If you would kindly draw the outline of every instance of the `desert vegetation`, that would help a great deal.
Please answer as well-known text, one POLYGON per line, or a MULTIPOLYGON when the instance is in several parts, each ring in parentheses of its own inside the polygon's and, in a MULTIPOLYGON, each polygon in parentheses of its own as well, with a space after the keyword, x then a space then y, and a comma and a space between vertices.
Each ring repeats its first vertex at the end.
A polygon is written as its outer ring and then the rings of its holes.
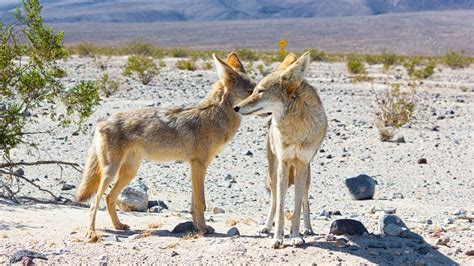
POLYGON ((130 55, 124 68, 123 73, 126 76, 131 76, 135 74, 144 86, 150 83, 154 76, 158 74, 159 69, 155 62, 154 62, 153 58, 143 55, 130 55))

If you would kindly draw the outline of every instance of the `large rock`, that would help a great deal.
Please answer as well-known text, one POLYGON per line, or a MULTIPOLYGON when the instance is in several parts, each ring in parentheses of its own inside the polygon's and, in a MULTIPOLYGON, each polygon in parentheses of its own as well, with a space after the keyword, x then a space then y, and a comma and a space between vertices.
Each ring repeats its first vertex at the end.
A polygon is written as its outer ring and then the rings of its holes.
POLYGON ((360 235, 368 234, 368 232, 364 225, 359 221, 351 219, 339 219, 334 221, 331 225, 330 230, 330 234, 335 235, 357 235, 362 236, 360 235))
POLYGON ((396 236, 403 237, 408 235, 409 230, 408 228, 401 218, 396 215, 392 214, 384 214, 386 215, 381 215, 379 219, 378 224, 381 235, 396 236))
POLYGON ((353 199, 357 200, 361 200, 372 199, 374 195, 376 182, 373 178, 367 175, 363 174, 353 177, 347 177, 345 180, 345 184, 347 187, 353 199))
POLYGON ((177 225, 175 227, 171 232, 171 233, 176 234, 180 234, 193 233, 197 232, 192 221, 186 221, 188 222, 184 222, 180 223, 177 225))
POLYGON ((141 179, 137 179, 134 181, 122 191, 118 198, 117 202, 117 206, 122 210, 127 211, 146 211, 148 208, 148 196, 147 192, 148 188, 141 179))

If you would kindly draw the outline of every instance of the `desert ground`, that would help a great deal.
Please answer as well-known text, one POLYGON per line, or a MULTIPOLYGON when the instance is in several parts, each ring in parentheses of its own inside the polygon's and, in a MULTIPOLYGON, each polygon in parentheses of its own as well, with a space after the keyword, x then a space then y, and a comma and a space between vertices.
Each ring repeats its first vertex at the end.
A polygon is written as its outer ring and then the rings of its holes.
MULTIPOLYGON (((6 264, 10 254, 19 249, 26 249, 47 254, 49 264, 133 264, 137 263, 206 264, 257 264, 380 265, 474 265, 474 257, 467 255, 474 250, 474 223, 468 219, 461 219, 459 213, 465 211, 465 216, 474 217, 473 180, 474 150, 471 145, 474 137, 474 66, 455 70, 439 65, 432 76, 422 82, 417 91, 418 99, 414 118, 397 132, 396 138, 404 136, 405 142, 381 142, 373 123, 375 115, 375 94, 382 93, 391 82, 407 83, 407 76, 403 67, 398 66, 384 73, 381 65, 368 66, 369 75, 375 78, 373 82, 352 83, 344 63, 328 63, 312 62, 306 79, 318 89, 329 119, 328 134, 312 163, 312 179, 310 198, 312 224, 316 235, 305 237, 306 244, 300 248, 291 247, 287 238, 283 249, 272 250, 269 236, 257 234, 269 207, 269 195, 265 189, 266 167, 266 137, 268 117, 244 117, 240 129, 234 138, 210 165, 206 177, 206 220, 217 232, 206 237, 170 233, 178 223, 190 220, 191 183, 187 164, 177 162, 163 163, 143 162, 137 176, 149 186, 149 200, 163 200, 169 208, 159 213, 141 212, 119 212, 122 221, 132 226, 130 231, 114 231, 103 202, 98 213, 97 228, 102 237, 98 243, 85 243, 84 237, 88 215, 88 206, 32 202, 20 205, 4 200, 0 201, 0 264, 6 264), (422 236, 423 240, 381 236, 376 222, 385 210, 393 208, 413 232, 422 236), (339 217, 360 220, 369 229, 370 235, 347 237, 348 243, 327 240, 331 222, 339 217), (343 182, 346 176, 354 176, 365 172, 378 182, 374 199, 361 201, 352 200, 343 182), (239 228, 240 236, 228 237, 225 232, 232 226, 239 228), (213 214, 213 207, 223 208, 224 213, 213 214), (450 239, 446 244, 437 244, 439 238, 450 239), (426 158, 427 164, 417 164, 420 158, 426 158), (342 215, 326 215, 338 211, 342 215)), ((75 134, 75 128, 60 128, 44 116, 42 108, 31 113, 41 121, 30 126, 31 131, 54 130, 50 135, 31 135, 39 144, 38 149, 15 149, 13 154, 14 161, 28 161, 54 159, 84 164, 96 121, 115 112, 145 107, 160 108, 195 104, 204 98, 217 78, 216 70, 181 71, 174 68, 175 58, 164 58, 166 65, 148 86, 143 85, 135 78, 124 78, 121 73, 127 57, 101 57, 108 65, 107 73, 121 84, 118 92, 103 101, 94 114, 88 119, 85 133, 75 134)), ((61 190, 65 184, 78 186, 81 174, 71 168, 52 166, 24 167, 25 176, 35 179, 35 183, 72 200, 75 189, 61 190)), ((70 84, 85 79, 96 79, 102 74, 91 58, 73 56, 63 64, 68 74, 63 80, 70 84)), ((26 185, 21 195, 41 198, 49 197, 26 185)), ((292 208, 292 188, 286 200, 287 210, 292 208)), ((289 233, 289 221, 285 221, 285 233, 289 233)), ((255 72, 252 76, 256 81, 262 77, 255 72)))

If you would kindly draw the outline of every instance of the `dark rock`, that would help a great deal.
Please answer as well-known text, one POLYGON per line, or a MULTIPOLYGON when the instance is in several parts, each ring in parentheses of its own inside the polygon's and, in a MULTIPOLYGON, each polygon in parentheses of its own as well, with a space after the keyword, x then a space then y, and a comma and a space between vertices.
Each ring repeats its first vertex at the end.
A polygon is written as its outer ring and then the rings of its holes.
POLYGON ((240 232, 239 231, 236 227, 233 227, 229 229, 226 234, 228 237, 239 236, 240 236, 240 232))
POLYGON ((72 190, 72 189, 76 188, 76 186, 71 184, 65 183, 63 183, 61 190, 64 191, 72 190))
POLYGON ((192 221, 188 221, 187 222, 179 223, 176 227, 175 225, 174 229, 170 232, 174 234, 187 233, 193 233, 197 232, 192 221))
POLYGON ((249 150, 243 155, 251 156, 254 154, 249 150))
POLYGON ((396 143, 406 143, 406 141, 404 137, 402 136, 401 136, 396 139, 396 143))
POLYGON ((24 174, 24 170, 22 168, 18 168, 14 173, 19 176, 23 176, 24 174))
POLYGON ((376 182, 373 178, 367 175, 363 174, 353 177, 347 177, 345 180, 345 184, 349 191, 353 199, 358 200, 372 199, 374 195, 376 182))
POLYGON ((427 159, 425 158, 421 158, 419 159, 418 159, 417 163, 420 164, 427 164, 427 159))
POLYGON ((171 253, 171 257, 176 257, 174 256, 180 255, 175 251, 173 250, 171 253))
POLYGON ((46 255, 32 251, 23 249, 25 250, 21 250, 17 251, 10 255, 9 262, 11 264, 13 264, 21 261, 25 258, 29 259, 31 262, 32 264, 32 260, 35 259, 48 260, 46 256, 46 255))
POLYGON ((330 234, 335 235, 357 235, 362 236, 360 235, 368 234, 368 232, 364 225, 359 221, 351 219, 339 219, 332 222, 330 229, 330 234))
POLYGON ((153 201, 148 201, 148 206, 147 206, 150 212, 154 212, 158 213, 165 209, 168 209, 168 207, 165 203, 164 201, 160 200, 151 200, 153 201))

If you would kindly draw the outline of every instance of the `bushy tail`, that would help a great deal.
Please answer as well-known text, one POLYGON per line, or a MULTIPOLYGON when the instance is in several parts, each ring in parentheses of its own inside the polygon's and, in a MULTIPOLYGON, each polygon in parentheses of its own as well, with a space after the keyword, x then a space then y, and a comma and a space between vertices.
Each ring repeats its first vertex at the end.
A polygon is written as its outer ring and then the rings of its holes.
POLYGON ((86 165, 83 172, 81 184, 76 192, 75 197, 76 201, 81 202, 88 200, 90 198, 97 192, 101 178, 101 171, 96 150, 94 142, 89 151, 88 159, 87 160, 86 165))

